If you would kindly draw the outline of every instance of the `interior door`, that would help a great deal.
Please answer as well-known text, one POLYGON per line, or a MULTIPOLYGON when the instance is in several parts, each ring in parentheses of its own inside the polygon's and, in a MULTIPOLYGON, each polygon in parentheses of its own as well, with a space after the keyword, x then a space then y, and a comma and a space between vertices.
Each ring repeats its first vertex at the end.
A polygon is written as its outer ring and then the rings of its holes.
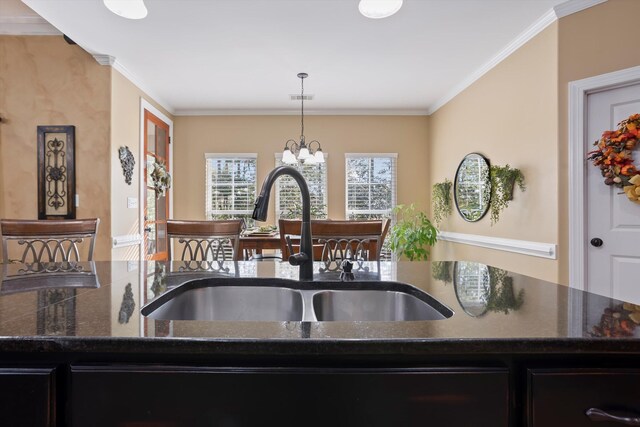
POLYGON ((169 211, 169 191, 162 195, 156 193, 151 175, 156 162, 164 163, 168 172, 170 170, 169 157, 169 125, 145 109, 144 114, 145 127, 144 131, 145 139, 145 161, 144 230, 144 238, 145 260, 168 260, 168 243, 166 229, 166 222, 169 211))
MULTIPOLYGON (((619 188, 605 185, 599 169, 589 164, 587 168, 587 239, 585 243, 587 266, 586 290, 603 295, 640 304, 640 287, 637 282, 640 275, 640 205, 629 201, 619 188)), ((619 122, 633 114, 640 113, 640 84, 607 90, 589 95, 587 101, 587 151, 593 150, 592 143, 600 138, 604 130, 616 130, 619 122)), ((637 146, 634 152, 635 165, 640 164, 640 151, 637 146)))

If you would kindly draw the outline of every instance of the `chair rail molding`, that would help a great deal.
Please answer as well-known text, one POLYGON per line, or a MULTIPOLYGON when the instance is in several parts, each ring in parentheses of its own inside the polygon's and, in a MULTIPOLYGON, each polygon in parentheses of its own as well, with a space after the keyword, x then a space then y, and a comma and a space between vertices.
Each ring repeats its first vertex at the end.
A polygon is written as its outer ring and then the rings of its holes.
POLYGON ((470 234, 441 231, 438 234, 438 240, 464 244, 498 250, 516 253, 549 259, 557 259, 557 245, 552 243, 544 243, 486 236, 470 234))
POLYGON ((112 248, 118 248, 130 246, 140 245, 143 241, 142 234, 130 234, 126 235, 112 236, 112 248))
POLYGON ((587 146, 591 146, 591 142, 587 141, 586 122, 585 118, 588 95, 598 91, 617 88, 640 83, 640 65, 626 69, 574 81, 569 83, 569 133, 568 137, 569 165, 569 276, 570 287, 585 290, 586 271, 585 254, 587 221, 586 220, 586 182, 587 146))

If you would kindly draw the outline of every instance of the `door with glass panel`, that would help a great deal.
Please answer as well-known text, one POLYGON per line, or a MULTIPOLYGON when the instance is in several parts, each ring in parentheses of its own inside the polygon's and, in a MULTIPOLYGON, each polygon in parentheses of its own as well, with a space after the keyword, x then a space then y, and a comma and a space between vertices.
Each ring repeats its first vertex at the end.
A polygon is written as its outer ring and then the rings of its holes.
POLYGON ((162 186, 154 186, 154 176, 157 177, 170 170, 169 157, 169 125, 145 109, 144 114, 145 155, 144 216, 144 246, 145 260, 168 260, 168 243, 166 231, 166 222, 169 211, 169 191, 163 191, 162 186))

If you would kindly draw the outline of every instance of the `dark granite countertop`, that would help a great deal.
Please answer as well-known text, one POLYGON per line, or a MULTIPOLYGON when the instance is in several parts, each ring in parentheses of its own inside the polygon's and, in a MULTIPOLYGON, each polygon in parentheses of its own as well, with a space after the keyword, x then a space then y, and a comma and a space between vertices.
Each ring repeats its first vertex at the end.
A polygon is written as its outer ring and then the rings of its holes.
MULTIPOLYGON (((633 320, 640 308, 614 300, 476 263, 464 262, 398 262, 366 263, 367 272, 360 271, 355 274, 361 280, 389 280, 407 283, 429 294, 454 312, 450 318, 440 320, 393 322, 319 322, 315 321, 253 322, 154 320, 141 315, 141 307, 171 289, 198 278, 297 278, 297 269, 285 263, 269 261, 228 263, 208 267, 207 271, 178 263, 124 261, 85 263, 74 266, 46 266, 49 271, 43 271, 43 266, 3 265, 3 281, 0 290, 0 349, 4 352, 90 352, 129 354, 139 352, 173 354, 229 355, 267 353, 272 356, 330 354, 355 357, 362 354, 400 354, 405 355, 482 353, 487 354, 596 353, 640 354, 640 331, 633 320)), ((321 264, 316 264, 317 278, 337 281, 337 273, 320 273, 321 264)))

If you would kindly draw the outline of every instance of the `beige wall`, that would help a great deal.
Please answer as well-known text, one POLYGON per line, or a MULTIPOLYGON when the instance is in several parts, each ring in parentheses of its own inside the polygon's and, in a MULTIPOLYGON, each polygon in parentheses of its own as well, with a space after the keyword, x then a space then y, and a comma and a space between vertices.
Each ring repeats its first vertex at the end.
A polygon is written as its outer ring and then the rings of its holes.
MULTIPOLYGON (((139 233, 139 209, 143 209, 144 201, 144 194, 140 194, 140 168, 144 166, 144 159, 140 159, 140 112, 141 98, 145 99, 157 108, 170 119, 174 120, 171 115, 145 93, 116 70, 112 70, 111 83, 111 142, 110 155, 113 160, 111 170, 111 209, 112 215, 111 222, 112 236, 135 234, 139 233), (119 157, 118 151, 121 146, 128 146, 136 161, 131 185, 126 185, 119 157), (134 197, 138 199, 138 209, 127 208, 127 197, 134 197)), ((112 250, 112 259, 139 259, 139 250, 138 246, 128 246, 112 250)))
MULTIPOLYGON (((317 139, 322 143, 323 150, 328 156, 328 209, 330 218, 341 219, 345 217, 345 153, 350 152, 398 153, 398 203, 415 203, 424 210, 429 204, 429 187, 427 143, 428 118, 423 116, 306 116, 305 121, 305 133, 308 140, 317 139)), ((300 116, 207 116, 187 117, 176 117, 174 136, 174 197, 174 217, 181 219, 204 219, 205 153, 229 153, 252 152, 258 153, 258 192, 265 176, 275 165, 275 152, 281 152, 286 139, 298 137, 300 126, 300 116)), ((273 223, 274 210, 272 201, 268 222, 273 223)))
POLYGON ((110 206, 108 198, 95 196, 109 194, 110 172, 110 91, 111 68, 99 65, 94 58, 77 45, 68 45, 61 36, 0 36, 0 117, 4 118, 0 126, 0 213, 3 218, 37 219, 37 142, 37 125, 76 125, 76 190, 80 198, 80 205, 77 209, 77 218, 99 217, 101 221, 96 250, 96 259, 110 259, 110 206))
MULTIPOLYGON (((539 34, 431 116, 429 131, 429 183, 440 182, 447 178, 453 181, 458 164, 469 152, 479 152, 488 158, 491 164, 507 165, 518 168, 524 173, 527 188, 525 192, 516 191, 514 199, 501 215, 499 222, 491 227, 488 213, 480 222, 470 223, 463 220, 454 207, 452 216, 441 224, 441 230, 479 235, 549 243, 558 243, 558 213, 557 126, 558 118, 557 95, 557 42, 558 26, 556 22, 539 34)), ((557 261, 440 241, 435 248, 434 259, 462 259, 487 263, 498 267, 548 280, 556 281, 559 268, 557 261)))
POLYGON ((573 81, 640 65, 640 59, 634 51, 634 45, 639 40, 637 18, 640 14, 640 0, 610 0, 605 3, 561 19, 559 29, 559 131, 559 192, 560 254, 561 267, 559 281, 565 284, 569 284, 569 266, 568 257, 569 227, 568 146, 568 84, 573 81))

